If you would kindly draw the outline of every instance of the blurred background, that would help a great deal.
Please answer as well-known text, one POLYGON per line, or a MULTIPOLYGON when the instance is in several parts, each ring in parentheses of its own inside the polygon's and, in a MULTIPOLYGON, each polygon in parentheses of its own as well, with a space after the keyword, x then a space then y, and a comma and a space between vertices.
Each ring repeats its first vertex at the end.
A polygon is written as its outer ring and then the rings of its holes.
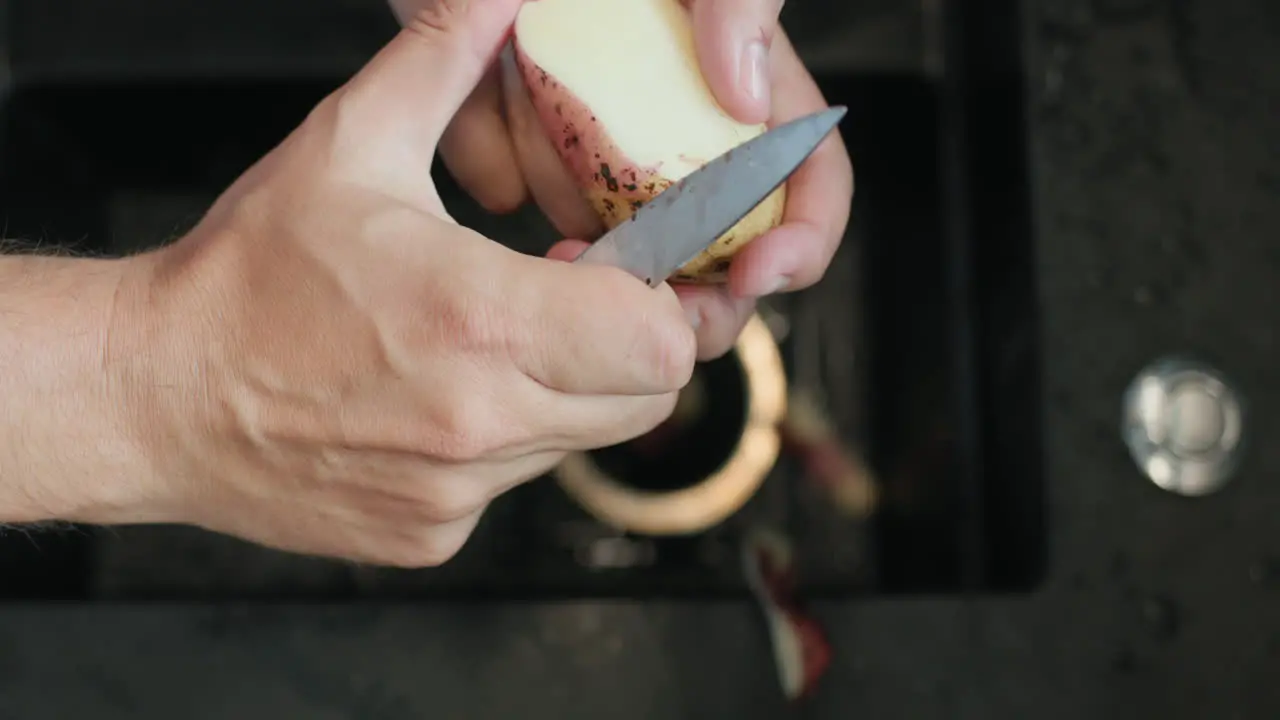
MULTIPOLYGON (((0 717, 508 717, 847 717, 1123 717, 1146 712, 1172 717, 1274 717, 1280 706, 1271 678, 1280 650, 1273 467, 1280 457, 1264 439, 1279 386, 1272 369, 1280 178, 1280 9, 1248 0, 791 0, 782 21, 832 104, 850 106, 842 131, 858 171, 852 221, 839 256, 819 287, 763 304, 746 347, 700 368, 675 420, 644 439, 589 456, 590 467, 639 491, 673 491, 720 476, 740 449, 748 405, 776 389, 790 399, 774 430, 781 445, 750 500, 726 520, 678 537, 655 537, 610 526, 548 475, 498 500, 459 557, 435 570, 395 571, 286 555, 187 527, 59 528, 0 534, 0 717), (781 359, 781 372, 748 360, 762 353, 781 359)), ((380 0, 0 2, 0 209, 7 235, 117 255, 178 238, 239 173, 278 142, 396 31, 380 0)), ((458 220, 522 251, 540 252, 558 238, 534 209, 489 217, 437 171, 445 203, 458 220)))

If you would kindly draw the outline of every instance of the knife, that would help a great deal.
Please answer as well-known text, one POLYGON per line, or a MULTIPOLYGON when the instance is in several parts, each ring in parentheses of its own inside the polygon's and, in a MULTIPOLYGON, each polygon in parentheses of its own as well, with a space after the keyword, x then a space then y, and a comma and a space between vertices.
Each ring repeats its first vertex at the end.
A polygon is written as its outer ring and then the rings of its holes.
POLYGON ((789 178, 845 116, 847 107, 837 106, 791 121, 734 148, 674 184, 636 211, 631 218, 605 234, 574 261, 620 267, 655 288, 709 247, 789 178))

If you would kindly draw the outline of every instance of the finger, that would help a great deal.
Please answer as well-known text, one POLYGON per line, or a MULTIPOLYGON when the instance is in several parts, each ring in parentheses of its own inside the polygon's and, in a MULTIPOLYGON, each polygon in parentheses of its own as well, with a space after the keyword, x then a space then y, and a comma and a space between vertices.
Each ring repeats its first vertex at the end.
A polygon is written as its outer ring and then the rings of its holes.
POLYGON ((503 93, 514 150, 531 196, 547 218, 561 234, 568 237, 591 238, 598 236, 603 230, 603 224, 583 196, 540 123, 511 52, 504 52, 501 59, 503 93))
MULTIPOLYGON (((776 292, 802 289, 815 283, 823 276, 843 238, 849 219, 854 188, 853 166, 839 131, 832 133, 789 180, 787 203, 782 225, 754 241, 736 255, 729 273, 729 286, 734 295, 740 297, 761 297, 776 292)), ((784 34, 779 33, 774 44, 774 110, 772 124, 780 124, 828 107, 826 101, 784 34)))
POLYGON ((783 0, 691 0, 696 48, 702 71, 717 100, 732 116, 745 123, 764 123, 770 118, 771 94, 769 49, 777 29, 783 0))
MULTIPOLYGON (((671 286, 677 295, 696 334, 697 342, 697 359, 704 362, 721 356, 732 348, 743 328, 755 310, 755 300, 751 298, 740 298, 732 296, 724 286, 702 286, 687 284, 675 284, 671 286)), ((548 258, 571 262, 589 247, 588 243, 575 240, 565 240, 553 246, 547 254, 548 258)))
POLYGON ((507 124, 502 112, 502 94, 498 65, 493 65, 488 71, 477 88, 463 104, 441 138, 439 152, 446 166, 460 186, 488 211, 496 213, 512 212, 525 202, 527 193, 507 124))
MULTIPOLYGON (((429 513, 426 518, 438 522, 449 522, 482 509, 506 492, 547 472, 557 464, 568 450, 548 447, 535 447, 530 443, 520 450, 514 448, 495 455, 486 461, 461 464, 436 464, 424 473, 407 481, 418 485, 415 491, 425 502, 438 506, 439 511, 433 518, 429 513)), ((424 519, 420 513, 418 519, 424 519)))
POLYGON ((676 284, 674 289, 687 313, 695 314, 700 320, 697 326, 698 361, 713 360, 723 355, 733 348, 742 330, 754 312, 756 304, 754 298, 743 298, 732 296, 724 286, 704 286, 676 284))
POLYGON ((528 256, 515 256, 508 303, 518 335, 512 352, 521 371, 553 391, 577 395, 660 395, 678 390, 688 382, 696 357, 696 338, 682 308, 669 285, 655 289, 617 268, 545 260, 528 256))
MULTIPOLYGON (((441 138, 439 150, 442 160, 457 182, 489 212, 502 213, 513 211, 525 201, 527 192, 518 166, 502 109, 502 93, 497 64, 490 66, 479 85, 461 106, 441 138)), ((409 24, 417 14, 429 10, 437 0, 390 0, 392 10, 401 26, 409 24)))
POLYGON ((523 0, 433 0, 405 19, 404 29, 365 66, 344 88, 343 121, 358 125, 362 135, 378 137, 388 150, 430 158, 447 127, 481 80, 507 38, 523 0))
POLYGON ((522 402, 523 416, 536 419, 536 427, 530 427, 525 442, 512 447, 501 456, 517 456, 523 453, 561 453, 592 450, 619 444, 648 433, 670 417, 678 399, 678 392, 672 392, 660 395, 629 396, 572 395, 553 391, 531 380, 526 398, 522 402))
POLYGON ((487 495, 483 503, 482 508, 512 489, 547 473, 561 461, 568 450, 559 448, 540 448, 519 457, 515 462, 495 466, 492 472, 486 472, 485 475, 491 478, 487 483, 487 495))

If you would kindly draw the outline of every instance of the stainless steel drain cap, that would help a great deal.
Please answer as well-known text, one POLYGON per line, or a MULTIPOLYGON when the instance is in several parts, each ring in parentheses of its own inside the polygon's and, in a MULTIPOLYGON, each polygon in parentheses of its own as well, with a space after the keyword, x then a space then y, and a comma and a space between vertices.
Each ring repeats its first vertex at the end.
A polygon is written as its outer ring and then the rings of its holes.
POLYGON ((1151 481, 1164 490, 1186 496, 1203 496, 1219 490, 1230 480, 1238 465, 1243 433, 1244 412, 1240 398, 1221 373, 1202 363, 1183 359, 1165 358, 1152 363, 1138 373, 1126 391, 1124 401, 1123 436, 1133 459, 1151 481))

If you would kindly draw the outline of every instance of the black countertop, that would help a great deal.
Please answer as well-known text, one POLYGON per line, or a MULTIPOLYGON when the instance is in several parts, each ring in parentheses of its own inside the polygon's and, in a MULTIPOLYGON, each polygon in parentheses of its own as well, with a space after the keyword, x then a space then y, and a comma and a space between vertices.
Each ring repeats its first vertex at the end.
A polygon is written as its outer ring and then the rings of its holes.
MULTIPOLYGON (((1274 369, 1280 306, 1270 301, 1280 259, 1280 5, 1255 0, 1027 0, 1026 21, 1043 334, 1046 447, 1052 533, 1050 576, 1035 594, 1002 598, 882 598, 814 608, 837 644, 833 665, 803 715, 817 717, 1081 718, 1086 717, 1275 717, 1280 709, 1280 551, 1280 448, 1265 441, 1280 418, 1280 374, 1274 369), (1167 352, 1198 353, 1228 371, 1251 402, 1249 451, 1238 478, 1219 495, 1194 501, 1162 493, 1138 475, 1118 435, 1120 393, 1140 366, 1167 352)), ((0 611, 0 718, 160 718, 777 717, 784 714, 757 610, 745 604, 579 603, 550 605, 446 607, 437 605, 354 608, 9 606, 0 611)))

